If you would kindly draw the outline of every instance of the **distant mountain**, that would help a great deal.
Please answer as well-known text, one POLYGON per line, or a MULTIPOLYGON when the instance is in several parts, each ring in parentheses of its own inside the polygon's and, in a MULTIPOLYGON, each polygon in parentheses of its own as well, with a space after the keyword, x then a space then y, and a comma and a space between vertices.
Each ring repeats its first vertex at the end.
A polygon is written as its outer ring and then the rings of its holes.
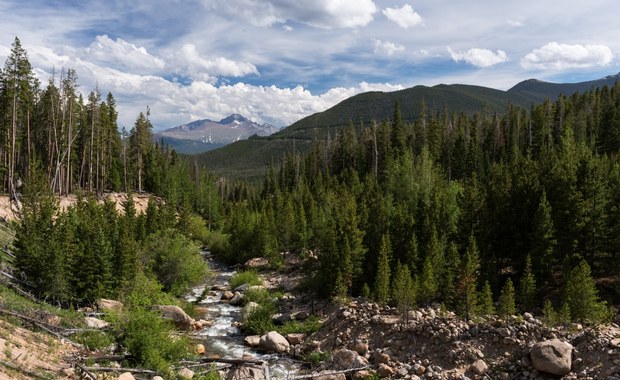
POLYGON ((503 91, 479 86, 455 84, 451 85, 441 84, 433 87, 419 86, 393 92, 369 92, 356 95, 343 101, 329 109, 304 118, 268 137, 254 138, 198 155, 196 159, 210 170, 225 175, 259 179, 270 164, 279 161, 283 152, 299 152, 309 149, 313 140, 336 136, 338 129, 353 123, 358 126, 362 121, 367 127, 374 121, 380 122, 392 119, 395 101, 399 102, 403 119, 410 121, 416 120, 420 115, 423 106, 427 115, 446 112, 466 113, 471 114, 485 109, 489 112, 504 113, 509 104, 526 107, 543 102, 547 99, 555 101, 560 94, 569 96, 576 92, 583 92, 606 86, 613 87, 620 78, 620 73, 596 80, 577 83, 553 83, 532 79, 521 82, 507 91, 503 91))
POLYGON ((255 135, 260 136, 267 136, 272 134, 279 129, 269 124, 259 124, 252 121, 239 114, 233 114, 218 121, 214 121, 207 119, 195 121, 165 130, 154 134, 154 138, 158 141, 164 140, 164 144, 168 144, 180 153, 191 154, 203 152, 227 145, 233 142, 246 139, 251 136, 255 135))

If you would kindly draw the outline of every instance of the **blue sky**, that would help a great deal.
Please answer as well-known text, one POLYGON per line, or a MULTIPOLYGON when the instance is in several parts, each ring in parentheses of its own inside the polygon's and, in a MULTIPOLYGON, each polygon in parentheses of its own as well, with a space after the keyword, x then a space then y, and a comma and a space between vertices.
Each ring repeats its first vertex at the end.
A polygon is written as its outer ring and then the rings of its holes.
POLYGON ((232 113, 239 113, 256 121, 286 126, 307 115, 324 110, 355 94, 369 90, 391 91, 412 86, 461 83, 507 89, 522 80, 532 78, 558 82, 573 82, 600 78, 620 71, 620 24, 617 20, 620 5, 613 0, 583 2, 522 0, 518 2, 426 0, 422 1, 380 0, 252 0, 46 1, 0 0, 0 60, 5 60, 15 36, 19 37, 39 78, 46 84, 54 70, 71 67, 77 71, 81 91, 86 94, 97 86, 103 93, 112 92, 118 101, 120 126, 131 127, 138 113, 150 106, 154 129, 162 129, 203 118, 218 120, 232 113))

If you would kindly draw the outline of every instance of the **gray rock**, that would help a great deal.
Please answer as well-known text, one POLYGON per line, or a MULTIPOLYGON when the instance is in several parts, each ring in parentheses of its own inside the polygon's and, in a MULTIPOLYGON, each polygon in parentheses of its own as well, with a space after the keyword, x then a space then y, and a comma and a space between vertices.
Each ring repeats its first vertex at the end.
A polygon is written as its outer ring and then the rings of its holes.
POLYGON ((195 373, 191 370, 187 368, 182 368, 178 373, 179 378, 186 379, 191 379, 193 378, 195 373))
POLYGON ((259 344, 259 348, 266 350, 271 352, 280 353, 288 352, 290 348, 289 342, 280 334, 275 331, 272 331, 260 337, 259 344))
POLYGON ((244 298, 243 294, 238 291, 235 291, 234 296, 230 299, 229 303, 234 306, 240 306, 243 302, 244 298))
POLYGON ((251 336, 247 336, 244 338, 244 342, 247 346, 254 347, 258 347, 260 340, 260 336, 256 335, 249 335, 251 336))
POLYGON ((573 346, 566 342, 556 339, 549 340, 537 343, 532 348, 530 355, 531 360, 534 368, 540 371, 554 375, 563 376, 570 372, 572 364, 572 354, 573 346))
POLYGON ((260 369, 252 367, 240 366, 229 372, 226 378, 228 380, 264 380, 265 378, 264 372, 260 369))
POLYGON ((100 319, 92 317, 84 317, 86 325, 90 328, 99 329, 104 329, 108 327, 109 323, 100 319))
POLYGON ((242 320, 246 320, 252 313, 260 309, 261 307, 258 303, 254 302, 250 302, 244 306, 241 311, 241 316, 242 320))
POLYGON ((479 375, 483 375, 487 372, 488 368, 488 366, 484 360, 479 359, 470 366, 470 370, 476 374, 479 375))
POLYGON ((177 327, 178 328, 186 330, 192 329, 194 324, 194 320, 179 307, 175 305, 156 305, 152 308, 159 311, 164 319, 172 320, 177 327))
POLYGON ((346 349, 342 349, 335 352, 332 358, 334 366, 333 369, 340 370, 363 367, 368 365, 368 361, 364 357, 360 356, 357 352, 350 350, 346 349))

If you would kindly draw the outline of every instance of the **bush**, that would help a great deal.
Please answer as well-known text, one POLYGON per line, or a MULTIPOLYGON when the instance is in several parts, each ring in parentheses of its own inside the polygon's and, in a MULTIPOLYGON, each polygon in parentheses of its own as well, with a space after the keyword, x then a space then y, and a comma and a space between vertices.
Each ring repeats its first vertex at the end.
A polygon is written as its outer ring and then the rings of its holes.
POLYGON ((195 285, 205 280, 208 274, 208 268, 199 252, 199 247, 183 235, 179 235, 175 230, 169 229, 170 230, 160 231, 148 237, 143 254, 143 262, 156 276, 158 280, 163 286, 163 290, 176 296, 180 296, 187 292, 191 286, 195 285))
POLYGON ((234 289, 246 283, 250 285, 250 286, 261 285, 262 283, 256 271, 252 270, 247 270, 238 272, 233 275, 230 280, 230 285, 232 289, 234 289))
POLYGON ((75 335, 73 339, 78 343, 82 344, 90 350, 104 349, 108 347, 113 344, 114 340, 111 336, 106 333, 102 331, 87 331, 79 334, 75 335))
POLYGON ((129 352, 135 359, 138 364, 147 368, 152 368, 161 373, 169 373, 171 365, 188 354, 189 342, 186 337, 172 336, 174 329, 170 322, 162 319, 158 313, 141 308, 137 308, 112 318, 113 331, 118 338, 118 344, 129 352))

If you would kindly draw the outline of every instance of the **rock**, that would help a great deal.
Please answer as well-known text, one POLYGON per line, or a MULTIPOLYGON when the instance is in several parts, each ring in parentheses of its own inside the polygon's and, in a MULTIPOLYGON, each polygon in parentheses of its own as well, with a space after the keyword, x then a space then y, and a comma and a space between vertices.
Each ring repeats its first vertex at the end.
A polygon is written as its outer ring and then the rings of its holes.
POLYGON ((368 365, 368 361, 364 357, 360 356, 357 352, 350 350, 346 349, 342 349, 334 352, 332 359, 334 364, 332 369, 339 370, 343 370, 362 367, 368 365))
POLYGON ((249 346, 252 347, 258 347, 260 340, 260 336, 256 335, 249 335, 251 336, 246 336, 244 339, 244 343, 249 346))
POLYGON ((132 373, 128 372, 123 372, 118 378, 118 380, 135 380, 135 378, 132 373))
POLYGON ((390 357, 388 354, 379 352, 380 351, 375 351, 373 354, 373 359, 375 362, 382 363, 386 363, 386 364, 390 361, 390 357))
POLYGON ((253 258, 248 260, 244 265, 244 267, 249 268, 261 268, 269 266, 269 262, 266 258, 262 257, 256 257, 258 258, 253 258))
POLYGON ((246 320, 252 313, 261 308, 261 307, 258 303, 251 301, 244 306, 241 311, 241 316, 242 320, 246 320))
POLYGON ((187 368, 182 368, 178 373, 179 378, 186 379, 192 379, 194 376, 194 372, 191 370, 187 368))
POLYGON ((364 355, 368 352, 369 348, 369 347, 368 343, 366 343, 358 339, 354 343, 350 348, 352 350, 363 356, 364 355))
POLYGON ((249 283, 245 283, 241 285, 240 285, 233 290, 236 292, 240 292, 242 293, 249 289, 250 285, 249 283))
POLYGON ((509 328, 505 327, 500 327, 502 328, 498 328, 497 331, 502 337, 509 337, 511 334, 511 332, 509 328))
POLYGON ((272 352, 281 353, 289 351, 290 345, 288 341, 280 334, 275 331, 272 331, 260 337, 259 344, 259 348, 272 352))
POLYGON ((288 322, 292 321, 292 318, 290 314, 284 313, 279 313, 272 316, 272 321, 277 325, 283 325, 288 322))
POLYGON ((123 303, 119 301, 107 299, 100 299, 96 301, 97 307, 102 310, 107 310, 111 311, 118 312, 122 311, 123 307, 123 303))
POLYGON ((226 380, 264 380, 265 378, 264 372, 260 369, 252 367, 241 366, 236 368, 228 373, 226 380))
POLYGON ((240 306, 243 302, 244 298, 243 294, 238 291, 235 291, 234 296, 230 299, 229 303, 234 306, 240 306))
POLYGON ((309 313, 306 311, 300 311, 296 313, 295 313, 292 315, 293 319, 300 321, 304 321, 305 320, 309 317, 309 313))
POLYGON ((488 365, 482 360, 480 359, 476 361, 469 367, 471 371, 478 375, 483 375, 487 372, 488 368, 488 365))
POLYGON ((389 377, 393 375, 394 375, 395 371, 393 368, 384 363, 381 363, 378 368, 377 370, 377 374, 381 377, 389 377))
POLYGON ((205 351, 205 346, 202 344, 196 344, 195 348, 194 350, 196 354, 200 355, 204 355, 205 351))
POLYGON ((537 343, 532 348, 530 355, 533 367, 539 371, 545 372, 554 375, 563 376, 569 373, 571 369, 572 362, 571 353, 572 355, 573 346, 566 342, 556 339, 553 339, 537 343))
POLYGON ((176 326, 180 329, 187 330, 193 328, 194 320, 188 315, 179 307, 175 305, 156 305, 152 308, 159 311, 164 319, 168 319, 173 321, 176 326))
POLYGON ((615 338, 610 341, 610 345, 613 347, 618 348, 620 348, 620 338, 615 338))
POLYGON ((203 323, 200 321, 195 321, 194 320, 193 325, 194 330, 201 330, 203 327, 203 323))
POLYGON ((286 335, 286 338, 288 342, 292 345, 296 345, 302 343, 306 336, 306 334, 302 333, 291 333, 286 335))
POLYGON ((165 380, 160 376, 155 376, 151 379, 154 380, 165 380))
POLYGON ((363 371, 358 371, 353 373, 352 376, 352 380, 365 380, 372 379, 374 378, 374 374, 372 372, 365 370, 361 370, 363 371))
POLYGON ((532 314, 528 312, 526 312, 523 314, 523 318, 528 321, 533 319, 534 318, 532 314))
POLYGON ((228 301, 234 298, 234 293, 229 290, 222 292, 221 300, 224 301, 228 301))
POLYGON ((108 327, 109 323, 100 319, 92 317, 84 317, 86 325, 90 328, 99 329, 104 329, 108 327))

